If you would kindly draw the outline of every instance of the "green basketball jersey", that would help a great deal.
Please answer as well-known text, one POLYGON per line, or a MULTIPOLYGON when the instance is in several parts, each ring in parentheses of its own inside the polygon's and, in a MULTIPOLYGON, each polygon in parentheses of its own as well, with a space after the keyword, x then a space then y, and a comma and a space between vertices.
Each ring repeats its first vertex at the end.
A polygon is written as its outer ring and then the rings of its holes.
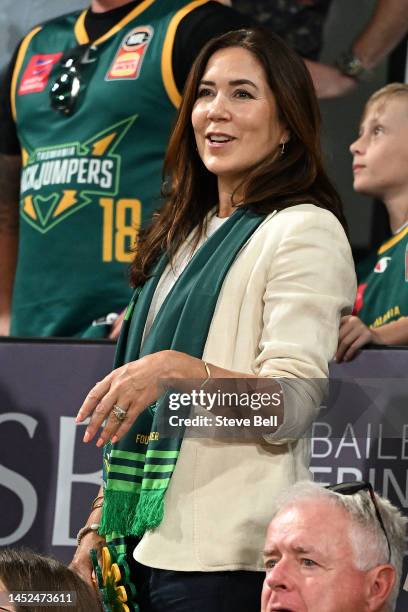
POLYGON ((379 248, 376 258, 372 259, 368 272, 364 261, 362 268, 366 270, 359 276, 359 283, 354 311, 362 320, 365 324, 372 328, 376 328, 392 321, 408 316, 408 271, 407 267, 408 261, 407 253, 408 243, 408 228, 406 227, 387 241, 379 248))
POLYGON ((152 212, 159 204, 162 164, 170 129, 180 98, 172 72, 172 50, 177 25, 186 14, 208 1, 144 0, 108 32, 94 43, 96 48, 86 53, 79 69, 81 85, 73 112, 69 116, 51 109, 49 92, 56 79, 64 79, 60 59, 69 56, 69 50, 89 42, 84 26, 85 11, 63 16, 33 30, 21 44, 12 84, 12 105, 23 155, 20 208, 20 242, 12 312, 12 335, 29 336, 102 336, 106 328, 91 325, 93 321, 124 308, 130 297, 127 279, 127 267, 133 256, 132 250, 138 227, 150 219, 152 212))

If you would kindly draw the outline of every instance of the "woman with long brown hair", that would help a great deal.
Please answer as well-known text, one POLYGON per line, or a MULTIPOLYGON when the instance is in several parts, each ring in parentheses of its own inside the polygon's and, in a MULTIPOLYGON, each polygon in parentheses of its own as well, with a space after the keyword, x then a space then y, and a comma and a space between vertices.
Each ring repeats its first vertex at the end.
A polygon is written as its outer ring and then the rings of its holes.
POLYGON ((305 434, 318 412, 329 361, 336 351, 340 314, 350 311, 355 289, 354 268, 346 235, 340 200, 323 169, 319 135, 319 112, 312 84, 302 61, 278 38, 261 30, 240 30, 209 41, 193 65, 165 161, 165 204, 139 238, 131 275, 136 291, 126 314, 113 372, 91 389, 79 413, 78 422, 91 415, 84 439, 89 442, 106 419, 96 445, 105 445, 105 480, 102 518, 98 506, 91 514, 72 566, 85 573, 87 549, 99 541, 92 522, 122 551, 120 535, 141 537, 134 554, 141 611, 258 611, 262 579, 262 546, 274 496, 290 483, 308 476, 308 445, 305 434), (162 379, 172 379, 175 386, 185 387, 187 379, 198 381, 204 391, 218 379, 246 379, 249 385, 268 378, 270 395, 284 397, 276 411, 284 422, 250 439, 188 436, 183 429, 171 437, 160 436, 157 425, 166 405, 159 387, 162 379))

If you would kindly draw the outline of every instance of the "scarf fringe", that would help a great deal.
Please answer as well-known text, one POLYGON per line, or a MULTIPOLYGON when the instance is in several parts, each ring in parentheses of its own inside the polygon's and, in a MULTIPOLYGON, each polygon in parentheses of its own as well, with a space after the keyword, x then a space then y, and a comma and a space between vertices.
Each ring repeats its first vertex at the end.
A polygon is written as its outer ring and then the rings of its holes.
POLYGON ((132 534, 141 536, 148 530, 154 529, 156 527, 162 522, 164 513, 164 497, 166 489, 162 489, 160 490, 148 490, 142 491, 137 508, 137 511, 131 526, 132 534))
POLYGON ((164 499, 165 489, 144 491, 140 494, 105 489, 104 496, 104 503, 99 532, 102 536, 108 534, 115 532, 119 533, 124 536, 132 535, 141 537, 146 531, 156 527, 162 522, 164 513, 164 499))
POLYGON ((124 536, 129 535, 136 535, 131 530, 131 525, 135 520, 137 508, 140 496, 139 493, 131 492, 127 492, 105 489, 104 492, 104 503, 99 532, 102 535, 110 534, 116 532, 124 536))

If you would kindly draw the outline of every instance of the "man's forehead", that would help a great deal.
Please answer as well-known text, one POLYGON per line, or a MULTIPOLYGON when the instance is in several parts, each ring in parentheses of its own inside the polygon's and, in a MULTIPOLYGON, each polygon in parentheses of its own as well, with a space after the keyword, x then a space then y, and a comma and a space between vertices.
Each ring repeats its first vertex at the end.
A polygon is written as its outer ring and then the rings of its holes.
POLYGON ((272 524, 278 521, 282 524, 291 523, 295 522, 301 524, 308 524, 320 519, 322 514, 328 515, 326 513, 343 515, 344 511, 330 500, 325 498, 309 498, 301 499, 301 498, 290 503, 278 511, 271 523, 272 524))
POLYGON ((267 548, 283 541, 293 549, 316 550, 323 547, 326 549, 331 544, 337 546, 344 541, 344 533, 349 525, 345 511, 341 508, 334 505, 329 500, 301 500, 279 511, 270 524, 267 535, 267 548))

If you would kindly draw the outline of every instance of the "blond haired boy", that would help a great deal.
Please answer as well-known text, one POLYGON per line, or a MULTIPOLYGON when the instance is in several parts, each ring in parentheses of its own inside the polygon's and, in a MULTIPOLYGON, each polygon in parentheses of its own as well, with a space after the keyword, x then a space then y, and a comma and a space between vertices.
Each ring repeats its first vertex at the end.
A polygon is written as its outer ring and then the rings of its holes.
POLYGON ((353 156, 354 189, 360 193, 381 199, 388 212, 392 236, 381 245, 368 272, 360 278, 353 315, 342 317, 336 361, 349 361, 361 347, 369 343, 384 345, 408 345, 408 294, 408 84, 392 83, 374 93, 367 102, 363 115, 358 139, 350 145, 350 150, 353 156))

